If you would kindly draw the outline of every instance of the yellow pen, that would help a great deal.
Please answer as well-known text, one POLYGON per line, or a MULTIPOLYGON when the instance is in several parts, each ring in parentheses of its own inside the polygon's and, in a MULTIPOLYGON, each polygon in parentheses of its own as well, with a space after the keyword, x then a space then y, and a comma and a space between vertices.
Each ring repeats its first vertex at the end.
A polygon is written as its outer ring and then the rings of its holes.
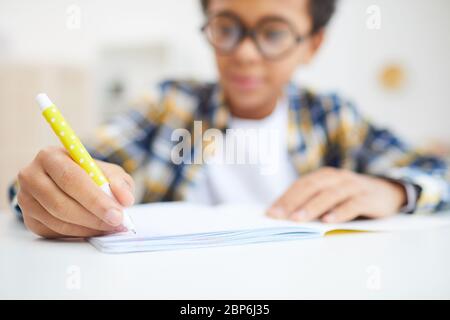
MULTIPOLYGON (((57 107, 52 102, 45 93, 37 95, 36 99, 41 109, 43 115, 70 155, 73 160, 82 168, 105 193, 114 198, 109 183, 104 175, 72 129, 66 121, 57 107)), ((129 215, 124 211, 123 218, 123 226, 127 228, 130 231, 136 233, 134 225, 129 215)))

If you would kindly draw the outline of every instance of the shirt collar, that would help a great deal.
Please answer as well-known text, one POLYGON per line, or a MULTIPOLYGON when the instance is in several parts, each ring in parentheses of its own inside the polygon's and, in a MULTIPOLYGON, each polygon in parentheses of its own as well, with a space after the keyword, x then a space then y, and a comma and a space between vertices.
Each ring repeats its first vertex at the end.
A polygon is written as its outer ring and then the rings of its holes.
MULTIPOLYGON (((207 116, 212 128, 216 128, 220 130, 224 130, 228 128, 231 118, 231 113, 225 100, 224 91, 220 84, 218 83, 213 85, 211 97, 209 100, 207 116)), ((299 88, 294 83, 290 82, 284 89, 284 94, 289 106, 289 126, 295 126, 295 122, 299 120, 297 116, 302 105, 303 100, 301 96, 299 88)))

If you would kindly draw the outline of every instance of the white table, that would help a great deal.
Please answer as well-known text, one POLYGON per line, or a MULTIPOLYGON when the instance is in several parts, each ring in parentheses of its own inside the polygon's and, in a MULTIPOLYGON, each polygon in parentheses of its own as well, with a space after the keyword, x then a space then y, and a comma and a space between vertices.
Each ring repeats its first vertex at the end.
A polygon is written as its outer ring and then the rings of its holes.
POLYGON ((0 212, 0 298, 59 298, 68 299, 91 298, 207 299, 253 299, 358 298, 450 298, 450 227, 410 232, 346 235, 291 242, 166 252, 117 255, 102 254, 86 242, 51 241, 39 239, 26 230, 10 213, 0 212))

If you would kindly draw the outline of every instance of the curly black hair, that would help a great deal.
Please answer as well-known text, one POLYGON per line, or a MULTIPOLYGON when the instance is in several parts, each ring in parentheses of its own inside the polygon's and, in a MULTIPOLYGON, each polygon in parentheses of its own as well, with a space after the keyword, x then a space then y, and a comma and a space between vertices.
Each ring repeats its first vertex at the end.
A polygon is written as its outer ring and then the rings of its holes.
MULTIPOLYGON (((335 11, 336 7, 337 0, 310 0, 310 11, 313 22, 313 28, 312 32, 315 33, 325 27, 329 22, 335 11)), ((206 13, 210 0, 201 0, 202 10, 206 13)))

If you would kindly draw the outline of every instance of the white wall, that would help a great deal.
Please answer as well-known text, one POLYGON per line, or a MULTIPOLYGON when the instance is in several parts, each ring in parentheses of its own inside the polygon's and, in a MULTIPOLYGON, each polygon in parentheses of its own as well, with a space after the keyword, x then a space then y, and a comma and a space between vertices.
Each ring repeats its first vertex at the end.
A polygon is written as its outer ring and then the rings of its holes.
POLYGON ((62 0, 0 0, 0 51, 6 51, 8 57, 37 61, 47 60, 68 63, 95 63, 96 54, 103 44, 135 45, 140 43, 167 42, 174 46, 177 50, 171 54, 181 57, 172 68, 177 73, 189 73, 204 76, 204 74, 210 75, 213 65, 211 59, 209 64, 204 63, 210 56, 206 45, 199 31, 203 18, 196 0, 128 0, 80 0, 76 1, 62 0), (81 9, 80 29, 70 27, 71 8, 75 5, 81 9))
POLYGON ((357 102, 366 113, 378 122, 391 126, 411 140, 423 142, 431 138, 443 138, 450 144, 450 89, 450 1, 444 0, 342 0, 339 12, 330 29, 327 42, 315 63, 306 70, 300 70, 298 78, 312 84, 317 88, 336 89, 357 102), (383 66, 391 62, 403 65, 407 73, 406 87, 399 92, 387 92, 379 85, 378 76, 383 66), (381 10, 381 30, 370 30, 366 25, 367 16, 366 11, 370 5, 377 5, 381 10))

